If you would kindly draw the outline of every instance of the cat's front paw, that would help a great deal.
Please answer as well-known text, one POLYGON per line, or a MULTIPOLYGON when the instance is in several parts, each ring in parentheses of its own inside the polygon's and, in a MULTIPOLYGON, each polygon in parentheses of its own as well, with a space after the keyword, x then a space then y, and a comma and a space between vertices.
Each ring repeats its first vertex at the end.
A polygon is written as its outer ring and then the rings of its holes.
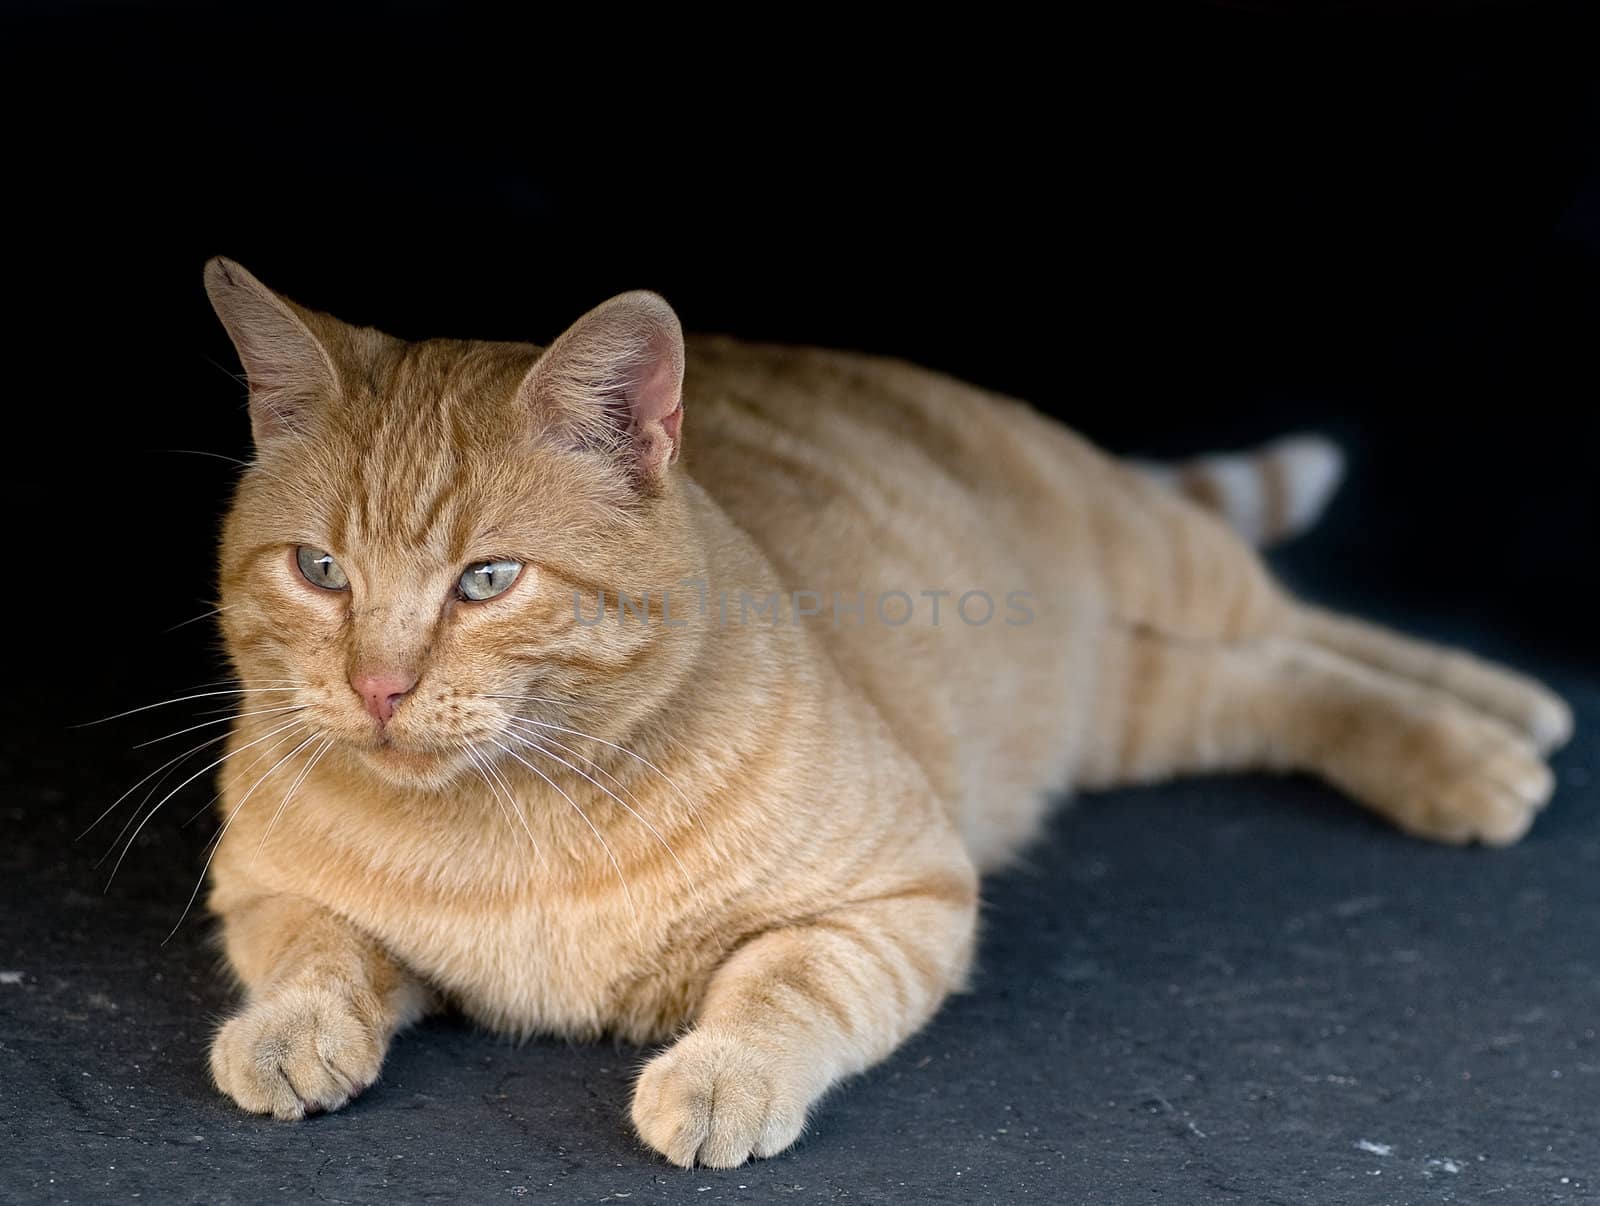
POLYGON ((635 1088, 632 1110, 633 1124, 646 1143, 679 1166, 737 1167, 751 1157, 773 1156, 791 1145, 803 1131, 808 1099, 778 1058, 728 1034, 695 1029, 646 1066, 635 1088))
POLYGON ((336 1110, 371 1084, 378 1077, 385 1045, 371 1027, 363 1022, 348 996, 336 990, 296 987, 253 1002, 222 1027, 212 1045, 210 1063, 215 1084, 245 1110, 292 1120, 311 1112, 336 1110))

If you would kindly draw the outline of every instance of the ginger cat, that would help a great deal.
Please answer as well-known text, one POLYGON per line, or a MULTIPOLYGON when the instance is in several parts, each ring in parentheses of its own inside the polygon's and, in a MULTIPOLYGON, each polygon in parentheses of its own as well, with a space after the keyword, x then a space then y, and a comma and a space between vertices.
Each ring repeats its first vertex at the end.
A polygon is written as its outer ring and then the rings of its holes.
POLYGON ((206 287, 247 371, 256 458, 243 474, 221 541, 222 624, 244 704, 229 742, 210 900, 247 1000, 214 1038, 214 1081, 244 1109, 289 1118, 338 1107, 375 1081, 394 1033, 432 1009, 451 1006, 499 1032, 671 1042, 638 1076, 631 1117, 642 1139, 677 1165, 733 1166, 792 1145, 821 1093, 891 1053, 961 985, 972 960, 979 874, 1000 866, 1038 831, 1049 800, 1063 792, 1244 767, 1317 772, 1411 833, 1447 842, 1512 843, 1553 791, 1542 755, 1570 735, 1569 709, 1521 675, 1295 602, 1217 508, 1261 538, 1310 519, 1338 468, 1313 441, 1174 471, 1121 464, 1022 405, 908 364, 856 354, 683 339, 673 310, 653 293, 628 293, 594 309, 549 346, 397 339, 295 306, 221 258, 206 265, 206 287))

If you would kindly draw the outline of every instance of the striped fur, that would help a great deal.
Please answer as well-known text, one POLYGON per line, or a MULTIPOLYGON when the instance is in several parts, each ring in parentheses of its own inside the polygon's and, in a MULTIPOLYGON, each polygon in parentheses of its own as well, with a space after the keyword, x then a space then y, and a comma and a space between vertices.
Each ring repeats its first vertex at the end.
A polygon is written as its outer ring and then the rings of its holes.
MULTIPOLYGON (((269 715, 238 719, 221 777, 224 828, 211 869, 211 903, 246 1000, 212 1045, 215 1082, 245 1109, 288 1117, 338 1106, 376 1079, 391 1036, 428 1010, 450 1005, 500 1032, 672 1042, 642 1068, 631 1113, 643 1141, 675 1163, 729 1166, 788 1147, 828 1087, 886 1057, 963 983, 973 956, 978 876, 1016 856, 1058 793, 1220 769, 1294 769, 1318 772, 1409 831, 1445 841, 1511 842, 1552 790, 1541 754, 1571 730, 1561 701, 1515 673, 1302 606, 1281 591, 1237 531, 1154 475, 1122 465, 1020 404, 898 361, 701 339, 682 349, 658 299, 615 302, 583 323, 622 321, 616 373, 594 362, 594 328, 552 346, 400 341, 281 303, 234 264, 207 279, 251 373, 292 384, 292 427, 258 424, 257 460, 243 475, 221 544, 222 629, 241 679, 302 708, 280 729, 269 715), (737 621, 721 603, 791 595, 913 599, 917 616, 737 621), (550 395, 539 382, 648 384, 650 432, 592 439, 602 416, 553 413, 584 402, 576 386, 550 395), (380 733, 345 680, 353 668, 380 664, 421 676, 380 733), (528 567, 504 597, 468 606, 450 600, 464 561, 517 558, 528 567), (312 589, 294 569, 295 544, 329 549, 351 578, 345 595, 312 589), (628 622, 582 623, 571 598, 601 589, 649 599, 628 622), (263 347, 327 360, 333 381, 250 358, 263 347), (1024 605, 978 625, 962 618, 974 590, 1024 605)), ((1297 444, 1266 455, 1288 478, 1253 530, 1265 537, 1302 523, 1319 501, 1297 444)), ((1191 495, 1212 469, 1178 471, 1191 495)))
POLYGON ((1310 528, 1322 514, 1344 476, 1344 457, 1336 444, 1317 435, 1288 436, 1251 452, 1205 455, 1174 466, 1140 462, 1136 466, 1156 481, 1222 517, 1248 542, 1260 548, 1291 539, 1310 528))

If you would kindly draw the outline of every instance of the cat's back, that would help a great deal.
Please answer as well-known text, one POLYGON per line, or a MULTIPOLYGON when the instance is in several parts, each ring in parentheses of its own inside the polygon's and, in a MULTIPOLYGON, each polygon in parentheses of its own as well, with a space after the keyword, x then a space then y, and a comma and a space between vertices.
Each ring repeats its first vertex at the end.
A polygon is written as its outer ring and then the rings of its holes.
MULTIPOLYGON (((1033 825, 1031 801, 1041 788, 1066 780, 1074 752, 1074 717, 1089 681, 1069 667, 1083 664, 1095 630, 1097 576, 1083 571, 1094 556, 1093 508, 1080 502, 1119 489, 1125 471, 1085 442, 1019 403, 906 362, 862 354, 709 338, 688 341, 684 465, 695 480, 767 555, 786 590, 778 622, 808 624, 847 680, 865 693, 967 823, 980 808, 989 818, 981 834, 968 828, 976 856, 1008 848, 1033 825)), ((724 612, 730 623, 770 621, 734 598, 724 612)))
POLYGON ((856 509, 882 500, 900 513, 908 490, 935 502, 950 493, 1010 508, 1057 503, 1064 485, 1063 457, 1091 475, 1109 466, 1095 449, 1024 405, 951 377, 896 358, 822 348, 744 342, 719 335, 688 340, 685 390, 695 431, 687 441, 688 468, 698 481, 741 513, 787 501, 842 502, 856 509), (774 498, 772 487, 780 482, 790 492, 774 498))

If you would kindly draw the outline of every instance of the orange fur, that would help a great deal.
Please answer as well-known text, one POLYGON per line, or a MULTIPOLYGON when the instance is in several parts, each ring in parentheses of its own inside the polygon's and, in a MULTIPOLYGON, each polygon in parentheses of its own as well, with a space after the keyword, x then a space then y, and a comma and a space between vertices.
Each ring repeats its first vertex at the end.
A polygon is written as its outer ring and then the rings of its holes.
POLYGON ((1564 739, 1571 722, 1560 700, 1513 673, 1305 608, 1286 596, 1222 520, 1017 403, 903 363, 856 355, 681 338, 661 299, 630 294, 591 314, 544 355, 531 345, 400 341, 291 306, 229 262, 213 261, 207 284, 250 374, 258 456, 241 481, 222 543, 223 632, 242 683, 297 710, 238 719, 230 745, 210 900, 248 999, 212 1048, 216 1083, 245 1108, 290 1117, 339 1105, 376 1078, 389 1037, 431 1007, 451 1005, 501 1032, 678 1040, 644 1067, 632 1112, 642 1138, 674 1162, 730 1165, 789 1146, 821 1092, 890 1053, 962 983, 972 956, 978 874, 1002 864, 1035 834, 1056 793, 1224 767, 1300 768, 1320 772, 1412 831, 1447 840, 1513 841, 1552 789, 1539 752, 1564 739), (347 676, 376 664, 419 676, 386 728, 375 727, 347 676), (741 599, 865 597, 865 615, 739 619, 741 599), (467 562, 495 556, 527 566, 503 597, 465 604, 450 589, 467 562), (295 569, 297 545, 328 549, 350 576, 348 593, 319 591, 295 569), (647 599, 640 618, 588 624, 598 590, 647 599), (986 590, 1001 609, 981 626, 956 614, 962 593, 986 590), (913 621, 886 623, 873 602, 900 590, 913 597, 913 621))

